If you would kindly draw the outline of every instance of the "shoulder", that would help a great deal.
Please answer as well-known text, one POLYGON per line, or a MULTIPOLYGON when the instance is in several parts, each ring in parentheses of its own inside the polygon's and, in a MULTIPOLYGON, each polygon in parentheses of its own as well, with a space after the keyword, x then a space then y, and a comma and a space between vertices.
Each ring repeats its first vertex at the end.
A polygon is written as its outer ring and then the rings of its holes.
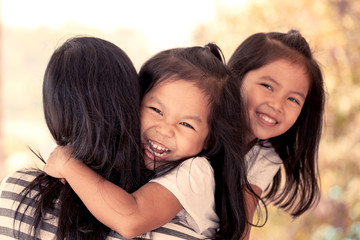
POLYGON ((205 157, 194 157, 188 159, 184 161, 178 166, 170 172, 160 177, 151 180, 151 182, 156 182, 167 186, 167 188, 176 188, 184 190, 185 189, 190 188, 193 190, 203 192, 203 189, 211 187, 215 184, 213 175, 214 175, 212 167, 209 162, 205 157))
MULTIPOLYGON (((22 239, 28 239, 32 238, 29 227, 31 225, 27 223, 33 222, 33 216, 34 206, 30 204, 30 198, 26 198, 26 200, 22 202, 23 205, 24 206, 18 209, 19 203, 22 197, 21 192, 42 172, 39 170, 19 170, 8 175, 1 181, 0 198, 0 227, 2 230, 0 233, 1 239, 19 239, 13 234, 20 234, 22 237, 22 239), (24 217, 21 226, 15 225, 13 220, 17 218, 15 213, 19 211, 19 217, 24 217)), ((55 233, 43 229, 41 232, 41 239, 54 239, 55 233)), ((55 220, 49 217, 47 221, 48 228, 55 220)), ((57 225, 51 225, 52 229, 57 229, 53 228, 57 225)), ((30 193, 35 193, 33 189, 30 193)), ((33 195, 29 195, 30 197, 33 195)))
POLYGON ((19 170, 8 175, 1 181, 0 190, 1 193, 6 190, 7 191, 19 192, 23 189, 38 176, 41 172, 40 170, 31 170, 25 169, 27 170, 19 170))
POLYGON ((196 193, 199 194, 203 194, 206 192, 210 192, 213 194, 215 183, 213 169, 211 165, 208 160, 204 157, 194 157, 196 158, 191 158, 183 162, 183 166, 179 168, 178 176, 180 177, 180 180, 192 190, 192 194, 196 193))
POLYGON ((184 211, 181 211, 178 215, 190 226, 198 233, 206 235, 211 235, 218 226, 218 218, 215 211, 215 201, 214 196, 215 186, 215 182, 213 174, 213 170, 207 159, 203 157, 193 157, 195 158, 190 158, 181 163, 178 167, 169 173, 150 181, 160 184, 172 192, 182 205, 184 211))
MULTIPOLYGON (((17 201, 20 194, 41 172, 40 170, 19 170, 17 171, 12 173, 8 175, 3 179, 2 179, 0 187, 0 199, 2 204, 4 204, 3 200, 4 201, 17 201)), ((30 194, 35 193, 33 189, 30 194)))
POLYGON ((213 175, 213 169, 209 161, 204 157, 193 157, 195 158, 190 158, 184 161, 179 167, 179 169, 184 169, 189 170, 189 174, 194 175, 200 174, 213 175))
POLYGON ((282 164, 282 161, 278 154, 277 154, 275 150, 270 144, 270 143, 267 142, 262 145, 258 144, 257 144, 252 147, 246 155, 245 158, 248 163, 250 162, 254 162, 253 163, 260 160, 264 161, 266 160, 271 162, 275 164, 282 164))
POLYGON ((266 143, 263 145, 257 144, 247 153, 245 158, 247 166, 247 176, 249 183, 258 186, 263 192, 271 182, 276 173, 278 172, 282 164, 282 160, 276 152, 271 146, 271 145, 266 143))
POLYGON ((259 149, 260 155, 267 159, 272 160, 277 163, 282 163, 282 161, 278 154, 277 154, 275 150, 271 145, 271 144, 267 142, 263 145, 256 145, 259 149))
POLYGON ((1 180, 1 182, 10 178, 14 179, 14 178, 26 180, 30 180, 30 181, 37 177, 41 172, 41 170, 35 169, 23 169, 10 173, 1 180))

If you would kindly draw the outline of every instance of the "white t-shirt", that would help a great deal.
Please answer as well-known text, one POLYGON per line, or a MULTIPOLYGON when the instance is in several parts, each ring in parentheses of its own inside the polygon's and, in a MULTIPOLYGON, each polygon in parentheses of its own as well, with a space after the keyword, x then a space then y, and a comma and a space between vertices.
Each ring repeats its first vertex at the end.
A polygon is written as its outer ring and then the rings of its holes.
POLYGON ((268 187, 272 180, 275 175, 281 166, 282 162, 281 158, 279 156, 271 146, 270 143, 265 143, 264 147, 258 144, 254 145, 246 155, 245 160, 248 166, 247 176, 249 183, 257 186, 264 191, 268 187))
POLYGON ((151 180, 151 182, 159 183, 173 193, 180 202, 183 208, 177 215, 179 218, 191 227, 198 233, 207 236, 214 234, 219 225, 219 219, 215 211, 215 199, 214 195, 215 189, 215 183, 213 169, 208 160, 203 157, 197 157, 195 158, 191 158, 186 160, 173 170, 165 175, 151 180))

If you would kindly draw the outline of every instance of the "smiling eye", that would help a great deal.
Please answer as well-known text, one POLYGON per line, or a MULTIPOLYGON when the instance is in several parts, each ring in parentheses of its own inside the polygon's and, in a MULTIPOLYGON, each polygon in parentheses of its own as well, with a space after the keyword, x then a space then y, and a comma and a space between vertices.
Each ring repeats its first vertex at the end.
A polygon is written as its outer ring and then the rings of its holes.
POLYGON ((292 102, 296 103, 296 104, 300 105, 300 102, 296 99, 292 97, 289 97, 288 100, 290 100, 292 102))
POLYGON ((195 130, 195 128, 191 125, 185 122, 181 122, 180 124, 184 126, 192 129, 195 130))
POLYGON ((273 91, 271 90, 273 90, 271 86, 265 83, 262 83, 261 85, 269 90, 273 91))
POLYGON ((149 107, 149 109, 150 109, 161 115, 162 115, 161 109, 160 111, 158 108, 153 107, 149 107))

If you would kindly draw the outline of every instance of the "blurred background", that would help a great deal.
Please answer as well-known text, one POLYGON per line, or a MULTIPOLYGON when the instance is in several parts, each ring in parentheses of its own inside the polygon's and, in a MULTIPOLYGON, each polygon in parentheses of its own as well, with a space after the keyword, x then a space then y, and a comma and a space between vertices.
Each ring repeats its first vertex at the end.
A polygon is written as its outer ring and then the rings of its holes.
POLYGON ((275 0, 195 0, 170 1, 162 0, 143 1, 107 0, 100 1, 66 0, 59 1, 45 0, 0 0, 0 161, 0 179, 16 169, 27 167, 42 167, 42 163, 29 151, 28 147, 38 150, 46 158, 54 146, 45 124, 42 109, 42 79, 47 62, 54 49, 68 38, 77 35, 90 35, 106 39, 116 44, 128 54, 138 70, 144 61, 159 51, 167 48, 198 45, 214 42, 221 47, 227 60, 239 44, 247 37, 255 32, 280 31, 285 32, 292 28, 300 30, 310 44, 322 68, 326 83, 327 98, 326 113, 326 124, 321 143, 319 164, 320 168, 322 197, 318 206, 297 219, 291 219, 286 213, 269 206, 269 220, 263 228, 252 228, 251 239, 259 239, 336 240, 340 239, 351 240, 360 239, 360 41, 360 0, 307 0, 297 1, 275 0))

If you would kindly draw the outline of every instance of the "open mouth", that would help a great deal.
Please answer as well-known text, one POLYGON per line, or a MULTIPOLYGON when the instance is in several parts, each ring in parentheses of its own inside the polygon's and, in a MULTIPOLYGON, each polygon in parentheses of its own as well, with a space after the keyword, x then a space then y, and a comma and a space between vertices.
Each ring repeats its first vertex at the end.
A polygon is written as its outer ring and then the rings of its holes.
POLYGON ((146 147, 149 152, 155 156, 160 157, 164 156, 170 152, 171 151, 167 148, 163 146, 158 143, 151 140, 147 140, 147 144, 148 143, 146 147))
POLYGON ((269 116, 262 113, 257 113, 257 116, 265 122, 269 124, 273 125, 277 124, 277 121, 273 118, 269 117, 269 116))

